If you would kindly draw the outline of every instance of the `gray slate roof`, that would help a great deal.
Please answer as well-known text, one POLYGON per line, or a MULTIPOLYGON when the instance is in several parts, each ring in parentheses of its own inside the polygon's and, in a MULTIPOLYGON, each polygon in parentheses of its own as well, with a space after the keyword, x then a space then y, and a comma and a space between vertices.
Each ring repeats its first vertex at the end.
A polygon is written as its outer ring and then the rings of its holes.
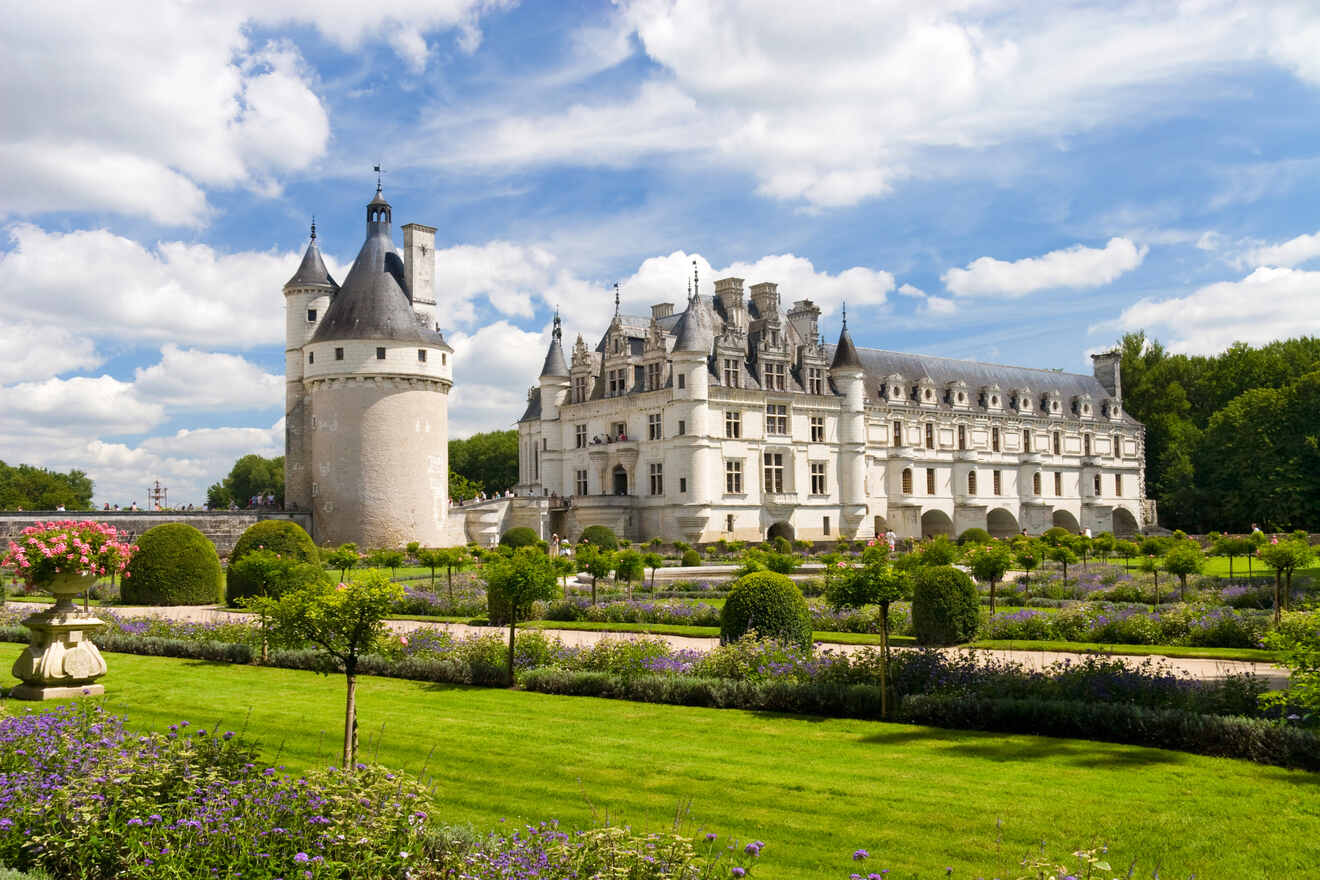
POLYGON ((831 364, 831 369, 843 367, 862 367, 862 363, 845 324, 841 331, 839 341, 835 348, 831 364))
POLYGON ((285 287, 316 286, 330 287, 333 291, 339 287, 327 271, 316 241, 314 227, 312 235, 299 267, 293 276, 286 283, 285 287))
POLYGON ((715 317, 701 296, 697 296, 690 301, 688 307, 683 313, 675 328, 676 342, 673 351, 710 353, 713 346, 715 335, 715 317))

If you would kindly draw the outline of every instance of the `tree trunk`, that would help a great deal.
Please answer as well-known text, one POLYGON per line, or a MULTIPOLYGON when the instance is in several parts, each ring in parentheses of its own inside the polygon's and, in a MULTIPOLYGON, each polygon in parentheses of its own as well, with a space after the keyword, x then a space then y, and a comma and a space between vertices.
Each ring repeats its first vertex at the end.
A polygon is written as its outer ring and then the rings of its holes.
POLYGON ((511 689, 514 685, 514 672, 515 650, 516 626, 515 617, 511 606, 510 611, 507 677, 507 684, 511 689))
POLYGON ((450 604, 452 609, 454 598, 452 576, 452 567, 448 567, 447 570, 448 588, 450 604))
POLYGON ((592 577, 592 593, 591 604, 594 606, 597 602, 597 578, 594 574, 592 577))
POLYGON ((1179 574, 1180 580, 1180 601, 1185 602, 1185 592, 1187 579, 1187 575, 1181 573, 1179 574))
POLYGON ((1275 570, 1274 606, 1273 622, 1276 627, 1281 623, 1281 587, 1282 575, 1280 571, 1275 570))
POLYGON ((882 719, 888 719, 888 680, 889 658, 888 635, 888 604, 881 604, 882 617, 881 624, 882 647, 881 680, 881 709, 882 719))
POLYGON ((346 697, 344 738, 342 761, 344 769, 351 771, 355 767, 357 751, 356 689, 355 663, 349 662, 346 667, 346 697))
POLYGON ((1230 581, 1232 580, 1234 575, 1233 561, 1233 557, 1230 553, 1228 556, 1228 561, 1230 572, 1230 581))
POLYGON ((1157 613, 1160 599, 1158 580, 1158 570, 1153 572, 1154 578, 1154 598, 1152 608, 1152 613, 1157 613))
POLYGON ((996 608, 996 580, 992 578, 990 581, 990 591, 989 595, 990 599, 990 614, 993 618, 996 608))
POLYGON ((1283 602, 1284 610, 1291 610, 1291 588, 1292 568, 1285 571, 1285 587, 1283 597, 1283 602))

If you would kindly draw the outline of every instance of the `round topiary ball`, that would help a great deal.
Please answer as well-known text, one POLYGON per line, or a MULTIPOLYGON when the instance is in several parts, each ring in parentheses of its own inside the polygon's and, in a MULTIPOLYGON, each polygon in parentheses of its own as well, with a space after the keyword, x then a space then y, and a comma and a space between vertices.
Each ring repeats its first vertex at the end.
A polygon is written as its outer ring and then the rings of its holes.
POLYGON ((969 544, 989 544, 993 539, 991 535, 984 529, 977 527, 973 527, 966 530, 958 536, 957 543, 961 546, 969 544))
POLYGON ((250 583, 234 570, 234 565, 246 555, 258 549, 265 549, 286 557, 292 557, 300 561, 320 565, 320 559, 317 547, 304 529, 293 521, 272 519, 258 522, 248 528, 239 539, 229 557, 226 591, 228 605, 235 606, 239 598, 257 594, 261 585, 250 583))
POLYGON ((618 540, 615 534, 609 527, 602 525, 592 525, 585 528, 582 533, 579 542, 587 542, 601 549, 613 550, 618 548, 618 540))
POLYGON ((701 565, 701 555, 694 549, 690 548, 682 552, 681 561, 682 567, 693 567, 701 565))
POLYGON ((733 642, 753 631, 762 637, 809 648, 812 640, 811 616, 806 602, 797 586, 785 575, 768 571, 760 571, 745 575, 734 583, 721 612, 720 638, 722 644, 733 642))
POLYGON ((529 527, 514 527, 503 533, 499 540, 500 545, 516 549, 525 546, 535 546, 539 540, 537 533, 529 527))
POLYGON ((917 640, 922 645, 949 645, 967 642, 975 637, 979 622, 979 607, 978 596, 974 583, 966 573, 950 565, 920 568, 915 573, 912 607, 912 627, 917 640))
POLYGON ((220 598, 222 578, 220 562, 214 545, 202 532, 190 525, 179 523, 167 523, 150 528, 136 540, 138 549, 131 560, 121 584, 121 599, 126 605, 200 605, 217 603, 220 598))

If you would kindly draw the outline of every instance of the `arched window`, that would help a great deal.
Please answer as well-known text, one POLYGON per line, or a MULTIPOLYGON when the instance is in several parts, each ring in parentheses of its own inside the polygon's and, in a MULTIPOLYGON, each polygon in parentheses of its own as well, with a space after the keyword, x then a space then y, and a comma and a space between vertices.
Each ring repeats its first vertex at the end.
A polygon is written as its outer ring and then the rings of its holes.
POLYGON ((913 488, 913 480, 911 468, 906 468, 902 471, 901 480, 901 485, 902 493, 906 495, 912 494, 913 488))
POLYGON ((1033 494, 1037 496, 1041 495, 1042 485, 1041 472, 1037 472, 1033 474, 1032 484, 1033 488, 1033 494))
POLYGON ((970 496, 975 496, 977 493, 977 475, 975 470, 973 470, 968 472, 967 483, 967 491, 970 496))

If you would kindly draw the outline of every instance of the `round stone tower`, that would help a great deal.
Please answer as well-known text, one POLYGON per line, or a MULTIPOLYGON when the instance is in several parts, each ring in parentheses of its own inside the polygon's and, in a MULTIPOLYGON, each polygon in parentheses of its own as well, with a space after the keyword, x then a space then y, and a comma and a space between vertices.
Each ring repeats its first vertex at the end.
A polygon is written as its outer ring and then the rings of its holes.
POLYGON ((443 543, 448 503, 447 405, 452 381, 452 350, 435 327, 415 309, 404 263, 393 246, 390 207, 379 189, 367 208, 366 239, 353 265, 301 352, 302 383, 305 390, 307 467, 315 540, 322 545, 353 541, 361 548, 400 547, 411 540, 434 547, 443 543))

